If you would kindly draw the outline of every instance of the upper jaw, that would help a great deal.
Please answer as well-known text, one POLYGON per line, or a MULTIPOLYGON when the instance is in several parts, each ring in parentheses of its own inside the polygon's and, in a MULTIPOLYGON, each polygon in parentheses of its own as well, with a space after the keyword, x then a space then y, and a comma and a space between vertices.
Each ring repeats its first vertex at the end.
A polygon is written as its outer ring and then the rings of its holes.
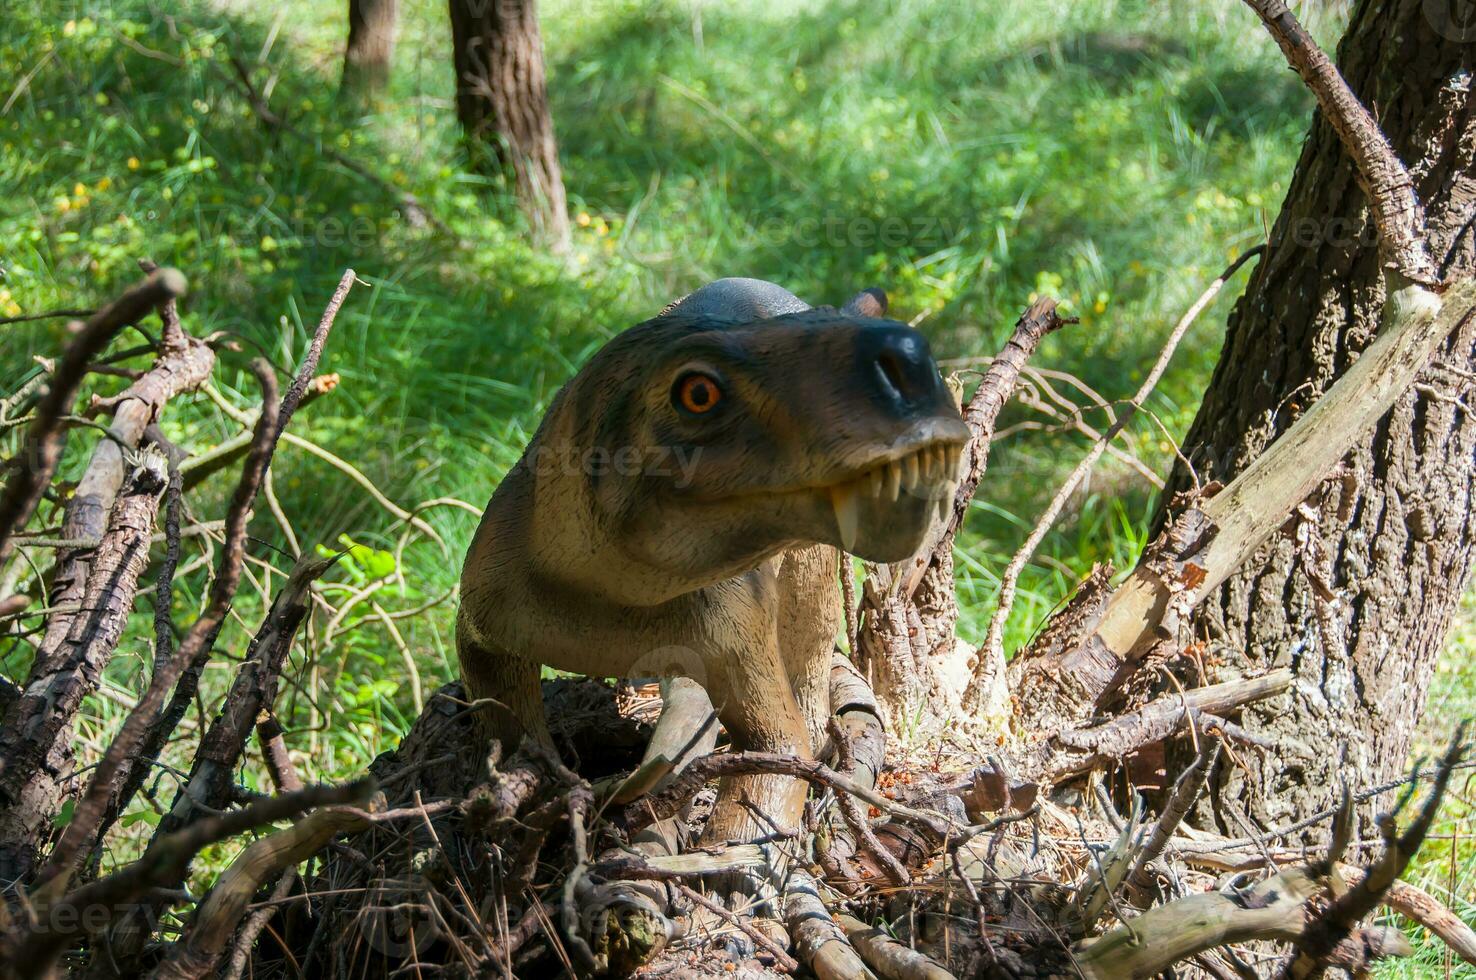
POLYGON ((969 429, 958 415, 946 416, 928 417, 912 424, 899 434, 883 438, 858 439, 815 485, 822 488, 847 483, 879 473, 886 479, 893 466, 901 466, 902 486, 906 487, 914 462, 917 468, 916 478, 911 481, 914 487, 930 473, 955 474, 964 447, 970 435, 969 429))

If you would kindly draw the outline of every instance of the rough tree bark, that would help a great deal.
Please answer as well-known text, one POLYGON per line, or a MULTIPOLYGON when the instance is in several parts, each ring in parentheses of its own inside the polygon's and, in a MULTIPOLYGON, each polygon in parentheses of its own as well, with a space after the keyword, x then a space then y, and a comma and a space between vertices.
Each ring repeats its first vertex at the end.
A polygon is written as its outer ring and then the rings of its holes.
POLYGON ((388 82, 398 27, 398 0, 349 0, 349 30, 340 89, 348 96, 372 95, 382 90, 388 82))
POLYGON ((456 107, 475 165, 482 170, 507 174, 512 180, 536 238, 558 251, 568 246, 570 233, 564 186, 547 95, 542 45, 535 0, 449 0, 456 82, 456 107))
MULTIPOLYGON (((1267 826, 1332 804, 1345 777, 1359 784, 1383 781, 1404 767, 1439 647, 1471 565, 1476 477, 1476 425, 1462 399, 1476 364, 1476 324, 1458 327, 1421 377, 1279 535, 1198 607, 1192 626, 1206 648, 1185 670, 1207 670, 1211 681, 1288 666, 1297 676, 1293 696, 1246 709, 1244 726, 1288 747, 1279 753, 1241 753, 1238 765, 1220 764, 1196 816, 1199 822, 1237 833, 1240 812, 1267 826)), ((1200 482, 1232 478, 1307 409, 1374 339, 1386 286, 1367 198, 1335 130, 1317 114, 1264 257, 1232 315, 1221 358, 1185 445, 1200 482)), ((1338 62, 1352 89, 1371 110, 1411 174, 1426 209, 1431 253, 1446 280, 1466 279, 1476 268, 1471 222, 1476 215, 1476 119, 1469 90, 1476 49, 1442 5, 1413 0, 1361 0, 1339 49, 1338 62)), ((1193 482, 1181 463, 1163 499, 1193 482)), ((1180 770, 1187 747, 1167 767, 1180 770)))

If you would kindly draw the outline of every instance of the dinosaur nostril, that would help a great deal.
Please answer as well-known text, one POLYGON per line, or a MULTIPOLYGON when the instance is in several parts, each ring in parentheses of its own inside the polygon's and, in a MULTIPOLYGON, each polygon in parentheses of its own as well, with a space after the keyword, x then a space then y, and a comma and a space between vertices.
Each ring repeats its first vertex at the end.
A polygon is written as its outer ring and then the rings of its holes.
POLYGON ((877 356, 877 363, 884 381, 890 386, 899 398, 906 398, 909 386, 905 367, 898 353, 894 350, 886 349, 877 356))
POLYGON ((894 412, 908 413, 926 409, 937 402, 941 388, 936 366, 929 352, 926 341, 914 330, 899 325, 867 326, 858 332, 855 368, 867 387, 894 412))

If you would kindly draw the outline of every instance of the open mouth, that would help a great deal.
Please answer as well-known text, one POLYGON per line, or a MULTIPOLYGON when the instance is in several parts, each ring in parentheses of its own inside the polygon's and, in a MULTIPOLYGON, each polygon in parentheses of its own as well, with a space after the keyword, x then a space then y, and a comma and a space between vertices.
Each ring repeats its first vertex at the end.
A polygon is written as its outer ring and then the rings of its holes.
POLYGON ((846 480, 827 487, 844 550, 851 551, 857 539, 863 508, 872 501, 896 503, 904 493, 931 501, 941 519, 952 504, 952 493, 963 449, 963 444, 950 442, 927 445, 900 457, 878 463, 846 480))

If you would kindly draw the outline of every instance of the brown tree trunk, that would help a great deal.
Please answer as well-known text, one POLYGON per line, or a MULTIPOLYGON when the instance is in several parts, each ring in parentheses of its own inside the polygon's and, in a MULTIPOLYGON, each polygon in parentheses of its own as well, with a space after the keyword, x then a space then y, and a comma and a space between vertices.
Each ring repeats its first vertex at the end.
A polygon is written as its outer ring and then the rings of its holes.
MULTIPOLYGON (((1207 599, 1195 614, 1195 638, 1206 642, 1200 659, 1212 682, 1280 666, 1293 668, 1297 682, 1289 695, 1246 709, 1245 725, 1282 745, 1276 753, 1246 753, 1221 764, 1197 818, 1235 835, 1245 814, 1267 827, 1334 803, 1344 779, 1358 785, 1381 781, 1403 768, 1442 640, 1471 565, 1476 484, 1476 422, 1461 399, 1475 365, 1476 327, 1468 323, 1458 328, 1420 378, 1280 535, 1207 599)), ((1334 130, 1317 115, 1263 259, 1232 315, 1218 366, 1185 446, 1201 481, 1230 479, 1292 423, 1373 340, 1386 287, 1366 198, 1334 130)), ((1428 216, 1431 251, 1447 278, 1466 278, 1476 268, 1471 227, 1476 211, 1476 125, 1469 88, 1476 49, 1451 5, 1415 0, 1361 0, 1339 49, 1338 65, 1411 171, 1428 216)), ((1165 499, 1191 481, 1181 464, 1165 499)), ((1168 772, 1183 768, 1181 758, 1169 760, 1168 772)))
POLYGON ((453 40, 457 112, 477 168, 507 174, 514 182, 521 203, 536 238, 560 251, 568 245, 570 233, 564 187, 547 95, 541 38, 535 0, 449 0, 453 40))
POLYGON ((349 0, 349 31, 340 90, 343 94, 356 97, 372 95, 382 90, 389 80, 398 27, 398 0, 349 0))

